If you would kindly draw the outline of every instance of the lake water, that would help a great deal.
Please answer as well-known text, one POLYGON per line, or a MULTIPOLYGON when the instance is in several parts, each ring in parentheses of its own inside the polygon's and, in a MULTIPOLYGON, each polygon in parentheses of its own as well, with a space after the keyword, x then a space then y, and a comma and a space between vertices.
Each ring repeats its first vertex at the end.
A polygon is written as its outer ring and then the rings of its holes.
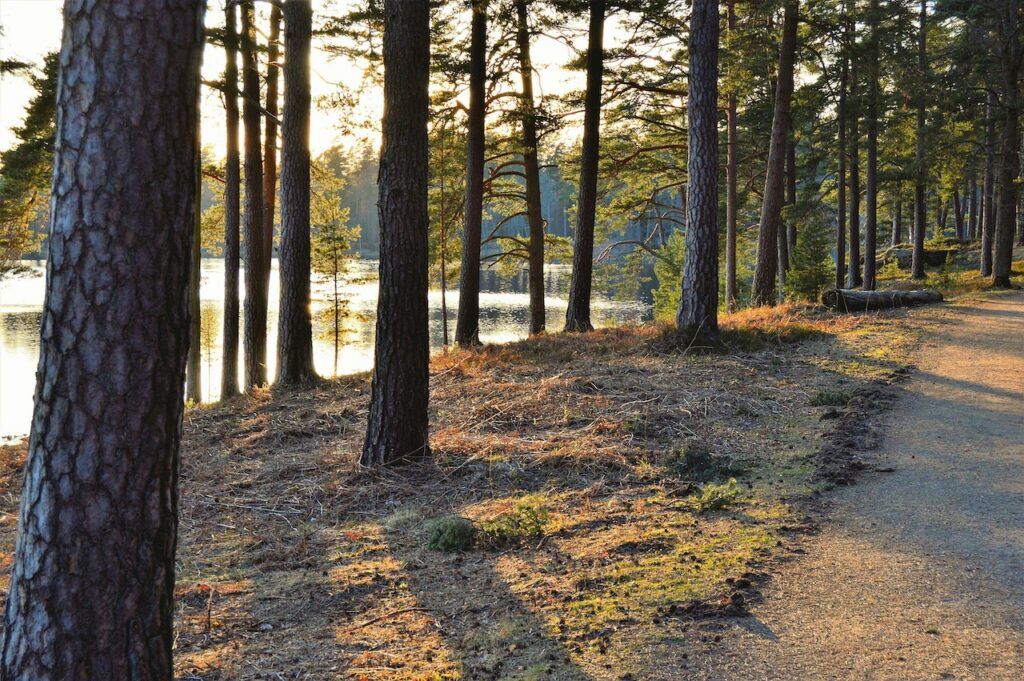
MULTIPOLYGON (((39 344, 39 326, 45 290, 44 267, 33 263, 31 275, 0 281, 0 440, 22 437, 30 428, 39 344)), ((315 280, 313 288, 315 366, 321 375, 348 374, 371 370, 373 360, 374 318, 377 298, 376 261, 357 261, 341 287, 339 297, 347 301, 348 315, 344 318, 335 372, 335 361, 331 285, 315 280)), ((527 336, 528 304, 525 275, 503 275, 484 270, 482 277, 480 338, 485 342, 496 343, 521 339, 527 336)), ((205 402, 219 398, 220 379, 223 278, 223 260, 205 258, 202 263, 202 385, 205 402)), ((640 322, 650 317, 650 304, 643 302, 621 302, 596 293, 592 305, 595 326, 640 322)), ((568 266, 554 265, 546 268, 546 304, 549 328, 560 329, 564 319, 569 276, 568 266)), ((276 259, 273 264, 270 287, 271 310, 268 322, 268 374, 273 377, 276 359, 278 276, 276 259)), ((443 343, 441 291, 429 291, 431 347, 441 348, 443 343)), ((459 292, 448 290, 446 300, 450 333, 453 337, 459 292)))

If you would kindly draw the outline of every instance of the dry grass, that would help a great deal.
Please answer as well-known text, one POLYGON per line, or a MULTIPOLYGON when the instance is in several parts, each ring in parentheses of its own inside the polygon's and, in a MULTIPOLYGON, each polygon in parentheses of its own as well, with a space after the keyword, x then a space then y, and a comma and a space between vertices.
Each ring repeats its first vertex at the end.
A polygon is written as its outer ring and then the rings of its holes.
MULTIPOLYGON (((670 331, 657 325, 603 330, 584 336, 554 334, 523 342, 437 356, 432 363, 432 462, 396 470, 365 471, 354 465, 366 416, 369 383, 365 375, 330 381, 308 391, 264 391, 226 403, 187 411, 183 447, 177 662, 180 679, 621 679, 654 663, 641 653, 653 643, 688 639, 693 621, 709 615, 740 612, 792 530, 803 522, 794 507, 824 487, 816 457, 834 409, 809 404, 822 390, 864 395, 905 368, 912 337, 905 312, 848 317, 788 307, 726 316, 720 345, 707 352, 666 342, 670 331), (425 520, 445 513, 480 521, 499 519, 523 499, 547 511, 544 535, 506 548, 444 554, 426 549, 425 520), (717 510, 701 509, 698 484, 680 471, 678 457, 685 446, 701 446, 739 471, 740 496, 717 510)), ((0 457, 1 535, 9 564, 23 447, 5 449, 0 457)))

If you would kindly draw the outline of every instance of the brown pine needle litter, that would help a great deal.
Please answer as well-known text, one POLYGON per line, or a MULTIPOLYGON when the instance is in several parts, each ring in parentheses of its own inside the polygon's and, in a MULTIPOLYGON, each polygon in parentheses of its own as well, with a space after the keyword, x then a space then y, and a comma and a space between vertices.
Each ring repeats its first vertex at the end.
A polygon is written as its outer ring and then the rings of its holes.
MULTIPOLYGON (((368 403, 368 375, 339 378, 299 391, 264 390, 221 404, 187 411, 182 452, 176 663, 180 679, 622 679, 658 662, 644 653, 670 640, 699 650, 716 620, 743 616, 775 561, 808 525, 802 503, 856 466, 873 436, 865 415, 878 392, 905 372, 918 318, 902 311, 854 317, 789 306, 726 316, 715 348, 683 347, 669 329, 654 324, 578 335, 551 334, 516 343, 438 354, 431 364, 431 462, 384 470, 360 470, 356 464, 368 403), (448 516, 466 518, 478 530, 474 544, 449 552, 427 549, 430 523, 448 516), (820 394, 851 396, 847 406, 811 406, 820 394)), ((6 568, 12 556, 24 444, 0 451, 0 528, 6 568)))

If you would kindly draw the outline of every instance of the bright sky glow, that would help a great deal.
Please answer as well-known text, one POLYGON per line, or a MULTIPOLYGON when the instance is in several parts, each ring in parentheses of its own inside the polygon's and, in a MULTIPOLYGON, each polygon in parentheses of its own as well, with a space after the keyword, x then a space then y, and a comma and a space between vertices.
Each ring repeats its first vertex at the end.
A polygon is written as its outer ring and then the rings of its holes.
MULTIPOLYGON (((62 29, 61 0, 0 0, 0 59, 16 59, 40 65, 45 54, 59 49, 62 29)), ((552 94, 583 86, 583 73, 567 72, 560 67, 572 57, 569 48, 550 38, 540 37, 533 46, 533 58, 538 73, 543 74, 535 86, 539 94, 552 94)), ((339 59, 332 60, 315 42, 311 59, 313 100, 338 92, 339 84, 351 87, 359 83, 362 74, 356 66, 339 59)), ((17 76, 0 77, 0 150, 9 148, 14 141, 12 130, 22 122, 26 105, 34 92, 25 79, 17 76)), ((315 154, 337 144, 349 145, 358 139, 339 129, 339 111, 320 110, 314 103, 310 142, 315 154)), ((223 155, 225 130, 223 107, 219 95, 204 87, 202 131, 204 145, 212 146, 216 154, 223 155)), ((367 89, 359 102, 357 116, 378 121, 381 109, 381 92, 375 89, 367 89)), ((221 78, 224 66, 223 50, 207 49, 204 56, 203 77, 210 80, 221 78)), ((223 0, 210 0, 206 21, 211 27, 223 24, 223 0)), ((338 13, 345 11, 346 0, 314 2, 316 7, 338 13)), ((266 23, 266 4, 258 3, 261 7, 260 26, 266 23)), ((609 40, 614 40, 615 30, 610 30, 609 40)))

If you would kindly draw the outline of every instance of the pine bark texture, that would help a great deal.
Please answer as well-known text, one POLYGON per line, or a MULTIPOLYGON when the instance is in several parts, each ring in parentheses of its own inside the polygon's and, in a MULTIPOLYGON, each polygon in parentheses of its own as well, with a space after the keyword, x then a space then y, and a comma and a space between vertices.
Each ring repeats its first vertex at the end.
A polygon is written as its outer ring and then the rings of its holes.
POLYGON ((869 12, 870 40, 868 48, 868 96, 866 121, 867 129, 867 162, 866 215, 863 273, 863 288, 873 291, 876 287, 876 266, 878 207, 878 144, 879 112, 879 89, 878 82, 879 42, 878 38, 880 10, 878 0, 872 0, 869 12))
POLYGON ((312 6, 310 0, 286 0, 284 7, 285 50, 284 81, 284 112, 281 129, 282 144, 281 163, 281 198, 280 295, 278 327, 277 375, 276 382, 281 385, 301 385, 316 379, 313 357, 310 281, 310 117, 311 105, 310 60, 312 25, 312 6))
POLYGON ((585 332, 594 330, 591 320, 591 302, 594 236, 596 214, 602 88, 604 67, 603 38, 606 0, 591 0, 590 5, 585 104, 580 176, 577 206, 577 222, 575 231, 572 270, 565 328, 569 332, 585 332))
POLYGON ((261 121, 260 90, 252 0, 241 3, 242 29, 241 46, 243 70, 243 104, 245 195, 243 221, 245 248, 244 362, 246 390, 265 385, 268 381, 266 364, 268 292, 264 267, 263 174, 261 139, 261 121))
POLYGON ((890 245, 894 248, 902 242, 903 207, 902 201, 898 199, 894 201, 892 229, 890 245))
POLYGON ((850 122, 848 131, 850 146, 849 177, 849 192, 848 197, 849 207, 849 255, 847 285, 851 288, 861 287, 863 281, 861 266, 860 193, 861 189, 860 176, 860 134, 859 123, 860 109, 858 97, 858 76, 854 60, 851 64, 850 79, 850 122))
MULTIPOLYGON (((738 145, 737 96, 734 90, 728 94, 727 116, 727 186, 726 209, 726 279, 725 290, 727 310, 732 313, 736 310, 738 297, 737 276, 737 229, 738 145)), ((736 30, 735 0, 728 0, 727 15, 727 26, 730 33, 736 30)))
POLYGON ((995 165, 995 112, 997 105, 997 99, 994 90, 989 90, 986 103, 986 160, 983 184, 983 203, 981 237, 980 274, 986 277, 992 275, 993 240, 996 220, 995 183, 996 170, 995 165))
POLYGON ((240 205, 240 180, 238 81, 237 55, 238 51, 238 38, 236 26, 237 5, 228 2, 225 11, 225 47, 226 57, 225 80, 226 142, 224 206, 225 214, 224 259, 224 313, 223 320, 221 394, 222 399, 237 395, 239 391, 238 370, 239 328, 240 205))
POLYGON ((927 45, 927 0, 921 0, 920 7, 918 54, 918 67, 919 89, 917 95, 915 171, 915 212, 911 274, 912 279, 919 280, 925 278, 924 263, 924 245, 927 215, 926 194, 927 173, 925 152, 927 89, 928 74, 927 45))
POLYGON ((753 284, 752 303, 758 306, 775 304, 775 288, 778 265, 778 247, 779 233, 783 228, 781 214, 784 198, 785 164, 791 115, 790 107, 794 84, 794 69, 799 5, 798 0, 786 0, 773 121, 763 202, 759 226, 758 252, 753 284))
POLYGON ((1002 68, 1003 84, 1001 103, 1003 112, 1002 131, 1002 157, 999 169, 999 193, 998 216, 995 228, 992 282, 995 287, 1010 288, 1014 239, 1017 223, 1017 182, 1020 175, 1020 122, 1019 81, 1022 63, 1021 26, 1018 0, 1003 0, 1000 4, 999 28, 1000 62, 1002 68))
POLYGON ((687 179, 687 228, 680 303, 676 318, 678 329, 694 337, 709 337, 717 335, 718 285, 718 198, 719 154, 717 99, 718 86, 719 10, 717 0, 693 0, 688 47, 689 61, 687 111, 689 124, 687 179))
POLYGON ((530 48, 530 35, 526 0, 516 0, 518 53, 522 91, 521 102, 522 110, 523 156, 529 232, 528 286, 530 306, 530 335, 545 332, 546 324, 544 275, 545 231, 542 208, 542 198, 539 169, 537 119, 533 87, 533 69, 530 48))
POLYGON ((847 161, 846 131, 847 117, 847 89, 849 65, 848 57, 844 54, 841 72, 837 113, 838 123, 837 212, 837 248, 835 280, 835 287, 840 288, 844 287, 846 276, 846 209, 847 161))
POLYGON ((972 162, 969 183, 968 215, 967 234, 968 241, 974 241, 977 237, 978 215, 979 203, 976 168, 972 162))
POLYGON ((487 9, 485 0, 474 0, 472 7, 470 59, 470 71, 466 174, 466 192, 463 229, 460 287, 455 340, 461 346, 479 345, 479 312, 483 194, 483 183, 485 140, 485 107, 487 24, 487 9))
POLYGON ((165 681, 172 679, 172 640, 179 445, 188 336, 188 291, 196 185, 199 67, 203 43, 203 11, 201 3, 145 0, 69 1, 65 3, 57 120, 50 241, 35 404, 5 624, 1 677, 6 681, 52 681, 110 679, 165 681))
POLYGON ((427 205, 428 149, 427 130, 430 41, 428 0, 384 0, 385 23, 383 44, 385 109, 382 125, 382 143, 378 184, 378 204, 381 234, 381 253, 375 347, 375 360, 367 433, 360 462, 365 466, 380 465, 429 456, 428 435, 428 376, 429 352, 428 317, 428 212, 427 205))
POLYGON ((274 228, 278 171, 277 162, 278 156, 277 145, 278 141, 279 87, 280 69, 279 65, 282 12, 280 4, 273 4, 270 9, 266 81, 265 132, 263 143, 264 152, 263 169, 263 273, 268 290, 273 251, 274 228))
POLYGON ((873 291, 846 289, 833 289, 823 292, 821 299, 822 304, 826 307, 843 312, 878 310, 940 302, 944 299, 940 291, 929 289, 906 291, 895 290, 883 291, 873 291))

